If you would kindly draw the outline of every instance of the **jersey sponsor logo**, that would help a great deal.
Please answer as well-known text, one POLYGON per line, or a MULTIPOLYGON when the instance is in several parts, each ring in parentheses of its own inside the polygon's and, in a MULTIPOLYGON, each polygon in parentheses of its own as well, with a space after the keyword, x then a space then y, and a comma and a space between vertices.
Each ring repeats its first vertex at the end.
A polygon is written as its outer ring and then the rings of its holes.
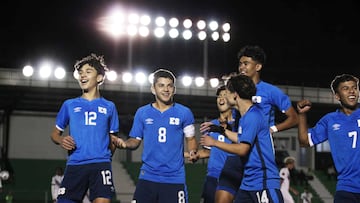
POLYGON ((145 123, 148 124, 153 124, 154 119, 150 118, 146 118, 148 119, 145 119, 145 123))
POLYGON ((169 120, 169 124, 172 125, 179 125, 180 123, 180 118, 170 117, 169 120))
POLYGON ((74 110, 74 113, 81 112, 82 108, 83 107, 76 107, 72 110, 74 110))
POLYGON ((100 107, 99 105, 98 110, 99 113, 107 114, 107 109, 104 107, 100 107))
POLYGON ((340 126, 342 125, 338 124, 334 124, 332 127, 334 131, 339 130, 340 130, 340 126))

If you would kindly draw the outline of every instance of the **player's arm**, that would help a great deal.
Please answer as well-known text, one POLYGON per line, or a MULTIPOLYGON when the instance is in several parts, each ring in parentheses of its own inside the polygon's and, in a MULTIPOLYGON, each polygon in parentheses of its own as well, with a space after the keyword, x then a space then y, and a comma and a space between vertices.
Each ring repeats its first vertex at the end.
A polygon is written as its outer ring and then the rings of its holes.
POLYGON ((298 115, 295 109, 291 106, 287 111, 286 109, 285 116, 286 114, 286 118, 284 121, 273 126, 272 125, 270 129, 271 133, 272 133, 280 131, 286 130, 295 126, 298 124, 298 115))
POLYGON ((206 134, 206 132, 216 132, 226 136, 229 139, 233 142, 237 143, 238 139, 238 135, 237 132, 234 132, 228 129, 223 127, 224 126, 216 125, 212 124, 214 123, 209 122, 205 122, 200 125, 200 131, 202 134, 206 134))
POLYGON ((301 147, 306 147, 310 146, 309 141, 308 134, 307 119, 306 112, 310 110, 311 106, 311 102, 308 100, 302 100, 297 103, 297 109, 299 113, 298 132, 298 139, 301 147))
POLYGON ((74 140, 70 135, 62 136, 63 131, 60 130, 55 126, 53 130, 51 135, 51 139, 55 144, 59 145, 63 148, 67 150, 71 150, 75 149, 76 145, 74 140))
POLYGON ((117 134, 111 133, 108 135, 110 136, 110 140, 109 147, 111 151, 111 152, 113 155, 117 147, 116 146, 116 141, 118 137, 117 134))
POLYGON ((214 146, 219 148, 225 151, 236 154, 240 156, 245 156, 249 153, 250 149, 251 146, 249 144, 245 143, 234 143, 230 144, 226 143, 216 140, 209 136, 203 135, 200 140, 200 144, 204 146, 214 146))
MULTIPOLYGON (((197 151, 198 158, 200 159, 209 158, 210 156, 210 150, 208 149, 201 149, 197 151)), ((190 153, 187 151, 184 152, 184 157, 186 158, 190 158, 190 153)))
POLYGON ((118 137, 117 137, 115 142, 115 146, 118 148, 123 149, 127 149, 134 150, 138 148, 141 142, 141 140, 140 139, 132 138, 128 138, 126 141, 118 137))

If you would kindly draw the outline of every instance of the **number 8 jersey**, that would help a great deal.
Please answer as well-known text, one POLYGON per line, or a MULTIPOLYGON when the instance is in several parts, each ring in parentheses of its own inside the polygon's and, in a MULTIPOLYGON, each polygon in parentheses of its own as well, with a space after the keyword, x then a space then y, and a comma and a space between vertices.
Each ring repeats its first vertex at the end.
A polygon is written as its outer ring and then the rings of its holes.
POLYGON ((174 103, 170 108, 163 112, 161 112, 150 104, 140 107, 136 112, 133 125, 130 133, 130 137, 141 140, 143 140, 142 164, 139 179, 143 179, 163 183, 185 183, 184 156, 184 140, 187 127, 193 127, 194 122, 194 118, 193 114, 189 108, 178 103, 174 103))

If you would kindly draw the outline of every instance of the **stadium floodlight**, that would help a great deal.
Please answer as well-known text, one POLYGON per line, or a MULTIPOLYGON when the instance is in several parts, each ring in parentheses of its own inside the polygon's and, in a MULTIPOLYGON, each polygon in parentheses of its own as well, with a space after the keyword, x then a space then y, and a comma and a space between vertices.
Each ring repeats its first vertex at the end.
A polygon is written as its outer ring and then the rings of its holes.
POLYGON ((149 27, 141 26, 139 29, 139 35, 143 37, 147 37, 148 36, 150 32, 148 28, 149 27))
POLYGON ((29 65, 28 65, 24 66, 24 67, 22 71, 23 75, 26 77, 31 77, 33 75, 34 71, 33 67, 29 65))
POLYGON ((39 76, 44 79, 49 78, 52 72, 51 64, 47 62, 44 62, 40 67, 39 72, 39 76))
POLYGON ((129 23, 135 25, 139 23, 140 19, 139 15, 135 13, 131 13, 130 15, 129 13, 128 19, 129 23))
POLYGON ((161 16, 160 16, 156 18, 155 21, 156 26, 161 27, 165 26, 166 22, 165 18, 161 16))
POLYGON ((185 29, 190 29, 192 26, 192 21, 190 19, 186 19, 183 21, 183 25, 185 29))
POLYGON ((54 72, 54 74, 55 78, 59 79, 63 79, 66 75, 66 72, 64 68, 59 66, 59 67, 56 68, 54 72))
POLYGON ((164 28, 158 27, 159 28, 155 28, 154 33, 155 37, 160 38, 164 37, 165 36, 165 32, 164 28))
POLYGON ((222 36, 222 38, 224 42, 228 42, 230 39, 230 34, 228 33, 224 33, 222 36))
POLYGON ((195 80, 195 84, 197 87, 201 87, 205 84, 205 80, 204 77, 196 77, 195 80))
POLYGON ((192 32, 189 30, 184 30, 182 34, 183 38, 186 40, 188 40, 192 38, 192 32))
POLYGON ((106 73, 106 78, 110 81, 115 81, 117 78, 117 73, 114 71, 112 70, 106 73))
POLYGON ((122 76, 122 81, 125 83, 130 83, 132 81, 133 75, 129 72, 124 72, 122 76))
POLYGON ((217 30, 219 26, 217 22, 215 21, 211 21, 209 24, 209 28, 213 31, 217 30))
POLYGON ((198 38, 202 41, 206 39, 207 35, 205 31, 200 31, 198 34, 198 38))
POLYGON ((192 83, 192 78, 189 76, 183 76, 182 79, 182 84, 186 87, 190 86, 192 83))
POLYGON ((130 36, 135 36, 136 35, 138 31, 137 32, 137 27, 134 25, 129 25, 127 28, 127 34, 130 36))
POLYGON ((199 20, 197 23, 197 28, 200 30, 204 30, 206 26, 206 22, 203 20, 199 20))
POLYGON ((218 40, 220 36, 219 37, 219 32, 213 32, 211 36, 213 40, 213 41, 217 41, 218 40))
POLYGON ((179 20, 176 18, 174 17, 170 19, 169 22, 170 27, 175 28, 179 25, 179 20))
POLYGON ((150 16, 146 15, 142 15, 140 18, 140 24, 145 25, 143 26, 147 26, 151 23, 151 19, 150 16))
POLYGON ((145 83, 146 79, 146 77, 145 73, 141 72, 137 72, 139 73, 136 73, 135 77, 135 81, 139 84, 141 85, 145 83))
POLYGON ((222 27, 223 31, 227 33, 230 31, 230 24, 228 23, 224 23, 222 27))
POLYGON ((169 36, 174 39, 175 37, 176 39, 179 35, 179 31, 177 29, 173 28, 169 30, 169 36))
POLYGON ((212 88, 216 88, 219 84, 219 79, 217 78, 212 78, 209 80, 210 84, 210 85, 212 88))

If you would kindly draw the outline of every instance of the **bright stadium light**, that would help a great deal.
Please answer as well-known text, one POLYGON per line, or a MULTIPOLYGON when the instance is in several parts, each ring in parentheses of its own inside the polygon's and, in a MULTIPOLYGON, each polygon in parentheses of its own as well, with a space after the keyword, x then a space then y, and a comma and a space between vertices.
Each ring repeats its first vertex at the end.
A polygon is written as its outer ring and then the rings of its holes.
POLYGON ((206 39, 207 35, 205 31, 200 31, 198 34, 198 38, 202 41, 206 39))
POLYGON ((189 19, 185 19, 183 22, 183 24, 184 28, 189 29, 192 27, 192 21, 189 19))
POLYGON ((175 28, 179 25, 179 20, 176 18, 174 17, 170 19, 169 22, 170 27, 175 28))
POLYGON ((187 30, 183 31, 182 35, 185 40, 188 40, 192 38, 192 32, 190 30, 187 30))
POLYGON ((230 30, 230 24, 228 23, 224 23, 222 27, 223 31, 225 32, 229 32, 230 30))
POLYGON ((219 79, 217 78, 212 78, 208 81, 210 82, 210 86, 213 88, 217 87, 219 84, 219 79))
POLYGON ((160 16, 156 18, 155 21, 156 26, 161 27, 165 26, 166 22, 165 18, 161 16, 160 16))
POLYGON ((182 79, 182 84, 186 87, 190 86, 192 83, 192 78, 189 76, 183 76, 182 79))
POLYGON ((57 67, 54 72, 54 74, 55 78, 60 79, 62 79, 66 76, 66 72, 64 68, 62 67, 57 67))
POLYGON ((213 31, 217 30, 219 26, 217 22, 215 21, 211 21, 209 24, 209 28, 213 31))
POLYGON ((135 77, 135 81, 139 84, 144 84, 146 80, 146 76, 143 72, 139 72, 137 73, 136 73, 135 77))
POLYGON ((206 26, 206 22, 203 20, 199 20, 197 23, 197 28, 200 30, 204 30, 206 26))
POLYGON ((201 87, 205 84, 205 80, 204 77, 196 77, 195 80, 195 84, 197 87, 201 87))
POLYGON ((125 83, 130 83, 132 81, 133 75, 131 73, 127 72, 123 73, 122 77, 122 81, 125 83))
POLYGON ((106 73, 106 78, 110 81, 115 81, 117 78, 117 73, 114 71, 112 70, 106 73))
POLYGON ((175 37, 176 39, 179 35, 179 31, 177 29, 173 28, 169 30, 169 36, 174 39, 175 37))
POLYGON ((34 71, 33 67, 29 65, 28 65, 24 66, 24 67, 22 71, 23 75, 26 77, 31 77, 33 75, 34 71))
POLYGON ((51 64, 47 62, 44 62, 40 67, 39 74, 41 78, 46 79, 44 78, 49 78, 51 74, 52 71, 51 64))

